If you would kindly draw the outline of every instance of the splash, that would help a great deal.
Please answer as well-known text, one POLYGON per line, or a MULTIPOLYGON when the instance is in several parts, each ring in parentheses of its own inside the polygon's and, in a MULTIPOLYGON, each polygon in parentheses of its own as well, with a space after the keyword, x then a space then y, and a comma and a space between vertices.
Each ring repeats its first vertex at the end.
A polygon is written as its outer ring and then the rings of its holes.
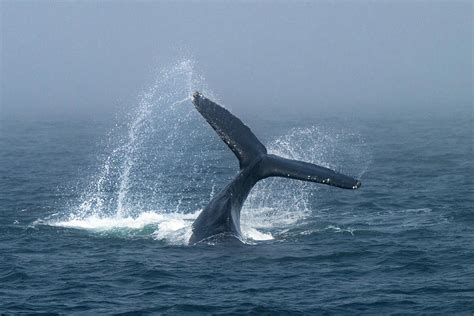
POLYGON ((203 83, 203 79, 195 74, 193 60, 186 59, 163 69, 158 73, 155 83, 145 92, 141 95, 138 101, 138 106, 125 117, 125 121, 129 122, 126 126, 124 135, 117 138, 112 136, 109 142, 115 147, 105 160, 97 178, 93 180, 83 195, 81 206, 70 215, 75 219, 93 216, 113 216, 120 218, 140 215, 145 197, 152 204, 162 209, 169 205, 157 193, 163 190, 162 185, 156 185, 150 178, 147 174, 154 172, 159 177, 161 173, 159 169, 150 167, 158 165, 163 168, 167 168, 165 162, 173 151, 178 155, 184 151, 185 144, 176 144, 183 140, 179 135, 183 128, 191 119, 192 107, 183 105, 190 102, 193 89, 199 89, 209 92, 203 83), (150 193, 144 197, 141 192, 150 193), (157 149, 154 155, 151 149, 157 149))
MULTIPOLYGON (((237 162, 228 149, 210 129, 191 104, 192 92, 199 90, 213 99, 217 99, 208 88, 203 77, 196 73, 194 60, 184 59, 158 71, 154 84, 140 95, 135 106, 123 118, 109 136, 107 150, 108 154, 103 156, 97 172, 83 192, 78 203, 69 206, 66 212, 46 221, 48 225, 87 230, 96 233, 127 237, 137 236, 162 240, 168 244, 185 245, 191 235, 191 225, 211 197, 235 175, 237 162)), ((244 241, 250 242, 273 239, 278 233, 304 220, 311 214, 312 207, 310 202, 317 193, 317 187, 298 181, 268 179, 256 184, 243 208, 241 224, 244 241)), ((272 141, 267 147, 270 152, 284 157, 312 162, 335 169, 347 163, 341 160, 339 153, 350 148, 344 140, 348 134, 336 134, 313 127, 293 129, 272 141)), ((357 158, 360 153, 352 152, 352 156, 357 158)))
MULTIPOLYGON (((361 135, 353 131, 335 129, 320 123, 320 127, 313 126, 293 128, 284 135, 276 138, 267 145, 268 152, 286 158, 309 162, 339 171, 349 175, 354 175, 359 178, 365 173, 371 160, 369 151, 361 135)), ((265 231, 272 231, 275 236, 286 232, 288 228, 297 225, 312 215, 315 208, 314 201, 317 201, 320 186, 311 183, 294 180, 275 178, 268 178, 258 183, 251 192, 243 208, 241 218, 242 222, 252 223, 252 227, 265 231)))
MULTIPOLYGON (((195 201, 183 198, 191 188, 199 186, 200 178, 184 179, 185 174, 182 170, 192 170, 198 173, 203 171, 203 161, 184 160, 189 147, 196 143, 202 143, 205 133, 190 102, 193 91, 198 90, 212 96, 213 94, 207 87, 204 79, 196 73, 194 60, 184 59, 158 71, 155 82, 138 97, 137 104, 122 120, 127 124, 118 124, 109 137, 108 144, 109 154, 105 156, 96 176, 92 179, 79 200, 78 206, 70 206, 66 213, 47 222, 51 225, 98 231, 114 231, 124 229, 140 231, 146 228, 155 227, 157 231, 151 235, 158 239, 168 238, 175 243, 184 243, 192 222, 196 215, 196 207, 188 207, 195 201), (174 178, 182 178, 184 186, 171 183, 174 178), (187 231, 181 234, 176 231, 187 231)), ((208 150, 205 146, 196 153, 208 150)))

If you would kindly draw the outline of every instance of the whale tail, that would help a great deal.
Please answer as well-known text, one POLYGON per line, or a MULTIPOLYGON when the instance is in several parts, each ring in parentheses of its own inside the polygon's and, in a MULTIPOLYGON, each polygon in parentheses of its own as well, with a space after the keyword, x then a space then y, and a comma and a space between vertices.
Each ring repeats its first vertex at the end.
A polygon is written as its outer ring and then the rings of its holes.
POLYGON ((257 180, 263 179, 272 176, 289 178, 335 186, 346 189, 356 189, 361 186, 361 182, 348 176, 339 173, 330 169, 305 162, 283 158, 275 155, 267 154, 266 148, 243 122, 224 108, 208 99, 198 92, 193 93, 193 103, 198 111, 206 120, 238 158, 241 170, 249 166, 259 158, 261 161, 256 176, 257 180))

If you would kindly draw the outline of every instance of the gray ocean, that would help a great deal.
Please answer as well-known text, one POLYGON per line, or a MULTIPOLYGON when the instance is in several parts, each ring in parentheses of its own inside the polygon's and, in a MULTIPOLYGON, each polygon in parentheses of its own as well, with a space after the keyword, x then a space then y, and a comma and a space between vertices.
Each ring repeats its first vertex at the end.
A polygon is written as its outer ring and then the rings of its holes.
POLYGON ((192 222, 207 203, 238 171, 237 159, 193 107, 189 96, 196 89, 221 102, 194 72, 191 63, 184 61, 161 71, 152 85, 137 98, 136 104, 106 119, 20 120, 1 119, 0 124, 0 313, 95 314, 201 313, 216 314, 472 314, 474 310, 474 201, 473 117, 471 109, 443 114, 427 113, 368 116, 243 116, 243 120, 267 147, 268 151, 285 157, 312 162, 361 179, 362 188, 353 191, 293 180, 272 178, 259 182, 250 195, 242 210, 242 228, 245 243, 240 245, 215 242, 188 246, 192 222))

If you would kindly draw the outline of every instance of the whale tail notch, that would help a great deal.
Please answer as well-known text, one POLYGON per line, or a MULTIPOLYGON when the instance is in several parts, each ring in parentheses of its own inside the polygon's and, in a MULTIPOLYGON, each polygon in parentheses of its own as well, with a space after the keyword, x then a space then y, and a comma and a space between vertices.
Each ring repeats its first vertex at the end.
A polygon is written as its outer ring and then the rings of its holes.
POLYGON ((275 155, 267 154, 266 148, 243 122, 224 108, 208 99, 198 92, 193 93, 193 102, 196 108, 226 144, 233 152, 239 160, 240 169, 243 169, 251 164, 255 159, 262 158, 256 175, 257 181, 271 176, 283 177, 324 184, 346 189, 356 189, 361 186, 361 182, 357 180, 327 168, 310 163, 283 158, 275 155))

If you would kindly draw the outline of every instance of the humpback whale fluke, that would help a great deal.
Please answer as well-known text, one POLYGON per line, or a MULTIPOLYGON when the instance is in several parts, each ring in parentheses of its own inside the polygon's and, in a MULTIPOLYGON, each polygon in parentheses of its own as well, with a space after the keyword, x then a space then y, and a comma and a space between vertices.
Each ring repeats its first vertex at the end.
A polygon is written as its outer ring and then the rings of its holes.
POLYGON ((336 172, 330 169, 305 162, 283 158, 275 155, 267 154, 266 148, 243 122, 221 106, 204 97, 200 92, 194 92, 193 97, 193 102, 196 108, 232 151, 239 160, 240 170, 236 177, 225 187, 213 197, 209 204, 205 207, 193 224, 191 237, 189 243, 194 244, 212 236, 223 234, 240 239, 241 235, 240 226, 240 213, 243 204, 253 186, 260 180, 272 176, 289 178, 325 184, 346 189, 356 189, 361 186, 361 182, 350 177, 336 172))

